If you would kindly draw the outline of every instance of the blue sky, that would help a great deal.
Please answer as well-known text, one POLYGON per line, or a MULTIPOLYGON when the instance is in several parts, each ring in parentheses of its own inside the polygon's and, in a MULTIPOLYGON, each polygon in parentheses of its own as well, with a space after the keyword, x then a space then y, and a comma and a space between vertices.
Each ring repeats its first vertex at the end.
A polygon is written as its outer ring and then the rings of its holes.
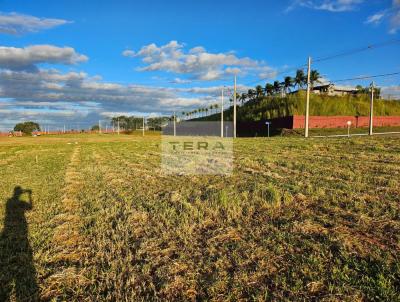
MULTIPOLYGON (((66 121, 88 123, 121 113, 148 115, 155 114, 168 114, 175 109, 187 110, 215 102, 221 86, 231 86, 233 74, 237 73, 240 89, 245 90, 248 83, 258 83, 264 86, 267 81, 273 81, 275 72, 305 64, 308 55, 320 57, 377 43, 400 39, 400 0, 362 0, 214 1, 154 1, 38 1, 0 0, 0 116, 4 128, 20 119, 36 119, 49 124, 62 123, 66 121)), ((325 79, 332 80, 400 71, 400 43, 315 65, 325 79)), ((376 79, 388 94, 399 94, 399 77, 376 79)))

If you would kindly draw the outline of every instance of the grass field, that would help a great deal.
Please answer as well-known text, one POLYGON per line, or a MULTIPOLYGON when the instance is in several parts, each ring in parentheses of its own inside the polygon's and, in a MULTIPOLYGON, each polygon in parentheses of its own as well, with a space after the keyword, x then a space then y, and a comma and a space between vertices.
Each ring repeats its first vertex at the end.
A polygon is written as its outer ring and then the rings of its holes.
POLYGON ((0 138, 0 300, 108 301, 199 300, 221 301, 253 300, 400 301, 400 136, 308 140, 290 137, 236 139, 235 144, 235 165, 233 176, 165 176, 160 168, 160 138, 156 136, 77 135, 77 136, 25 138, 0 138))

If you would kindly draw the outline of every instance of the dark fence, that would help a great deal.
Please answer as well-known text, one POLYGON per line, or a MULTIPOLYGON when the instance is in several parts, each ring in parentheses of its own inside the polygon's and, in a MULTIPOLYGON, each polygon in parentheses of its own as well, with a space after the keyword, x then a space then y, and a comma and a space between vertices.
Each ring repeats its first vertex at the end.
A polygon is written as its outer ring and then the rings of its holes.
POLYGON ((293 129, 293 116, 286 117, 278 118, 267 120, 263 120, 255 122, 238 122, 237 127, 237 137, 247 137, 268 136, 268 127, 266 123, 268 122, 270 127, 270 136, 274 135, 279 134, 281 129, 293 129))
MULTIPOLYGON (((183 122, 176 123, 176 135, 179 136, 221 136, 221 122, 197 121, 185 121, 183 122)), ((233 137, 233 122, 224 122, 224 137, 233 137)), ((174 126, 173 122, 168 122, 170 123, 162 128, 162 135, 174 135, 174 126)))

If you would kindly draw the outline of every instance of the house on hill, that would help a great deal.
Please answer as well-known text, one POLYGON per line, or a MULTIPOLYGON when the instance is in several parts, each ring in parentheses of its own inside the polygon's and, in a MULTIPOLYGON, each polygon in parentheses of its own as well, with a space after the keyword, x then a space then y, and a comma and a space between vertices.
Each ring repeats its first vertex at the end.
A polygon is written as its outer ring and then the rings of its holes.
POLYGON ((331 96, 338 96, 357 95, 360 91, 354 87, 337 86, 333 84, 325 84, 327 85, 323 85, 317 86, 312 88, 312 92, 316 94, 326 95, 331 96))

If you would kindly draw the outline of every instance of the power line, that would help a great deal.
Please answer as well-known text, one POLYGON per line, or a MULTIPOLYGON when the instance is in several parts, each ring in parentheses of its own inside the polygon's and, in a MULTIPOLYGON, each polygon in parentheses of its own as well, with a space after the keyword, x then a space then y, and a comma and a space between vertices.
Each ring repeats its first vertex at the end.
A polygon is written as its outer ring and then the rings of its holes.
POLYGON ((341 57, 348 56, 359 53, 378 48, 384 47, 386 46, 395 44, 400 43, 400 39, 395 39, 397 40, 392 40, 380 43, 373 44, 363 47, 347 51, 345 51, 328 56, 314 59, 313 62, 314 63, 331 60, 334 59, 341 57))
MULTIPOLYGON (((391 45, 395 44, 400 43, 400 39, 394 39, 396 40, 392 40, 380 43, 371 44, 367 46, 354 49, 337 53, 329 56, 323 57, 318 57, 315 59, 313 59, 313 63, 316 63, 330 60, 335 59, 341 57, 348 56, 359 53, 374 49, 380 48, 391 45)), ((303 69, 308 66, 306 65, 308 64, 304 64, 294 68, 286 69, 276 72, 270 72, 271 77, 272 76, 277 76, 283 74, 285 74, 291 71, 295 71, 299 69, 303 69)), ((246 86, 255 84, 266 80, 270 78, 270 76, 261 79, 244 84, 246 86)))
POLYGON ((400 72, 395 72, 393 73, 381 74, 377 75, 367 76, 353 77, 355 78, 342 79, 330 81, 328 82, 332 83, 344 82, 348 81, 361 80, 369 79, 383 77, 387 77, 391 76, 400 75, 400 72))
POLYGON ((304 70, 307 65, 308 64, 304 64, 302 65, 297 66, 299 67, 294 67, 287 69, 283 69, 280 71, 275 71, 277 72, 272 71, 269 73, 267 74, 271 74, 269 76, 261 78, 257 80, 243 84, 245 86, 253 85, 269 79, 273 76, 274 77, 278 76, 279 75, 286 74, 290 72, 300 70, 298 69, 304 70))

